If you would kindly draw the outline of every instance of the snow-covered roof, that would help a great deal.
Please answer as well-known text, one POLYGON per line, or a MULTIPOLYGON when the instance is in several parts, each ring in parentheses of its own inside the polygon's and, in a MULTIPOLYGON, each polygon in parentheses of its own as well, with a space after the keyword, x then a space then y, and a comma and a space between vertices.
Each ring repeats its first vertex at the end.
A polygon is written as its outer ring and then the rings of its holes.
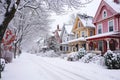
POLYGON ((93 17, 91 16, 89 16, 85 14, 77 14, 80 19, 82 23, 85 27, 95 27, 93 23, 92 24, 93 17))
POLYGON ((62 31, 60 31, 62 30, 58 31, 58 35, 60 36, 62 31))
POLYGON ((79 41, 86 41, 86 38, 82 37, 68 41, 69 43, 79 41))
POLYGON ((68 42, 63 42, 60 44, 68 44, 70 42, 66 41, 68 42))
POLYGON ((87 39, 97 38, 105 36, 111 36, 119 33, 117 32, 109 32, 105 33, 99 34, 86 38, 87 39))
POLYGON ((64 24, 66 25, 64 26, 68 34, 71 34, 72 32, 73 25, 68 24, 64 24))
POLYGON ((118 4, 114 2, 112 1, 114 0, 104 0, 107 4, 111 6, 116 12, 120 13, 120 3, 118 4))

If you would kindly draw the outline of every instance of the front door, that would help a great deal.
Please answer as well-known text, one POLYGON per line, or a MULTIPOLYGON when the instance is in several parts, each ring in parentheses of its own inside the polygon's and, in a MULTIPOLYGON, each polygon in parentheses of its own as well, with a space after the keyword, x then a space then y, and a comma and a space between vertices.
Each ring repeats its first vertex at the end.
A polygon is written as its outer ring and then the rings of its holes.
POLYGON ((109 47, 110 45, 110 50, 113 51, 115 50, 115 43, 116 43, 112 38, 109 43, 110 44, 109 47))
POLYGON ((99 50, 103 52, 103 41, 98 41, 98 50, 99 50))

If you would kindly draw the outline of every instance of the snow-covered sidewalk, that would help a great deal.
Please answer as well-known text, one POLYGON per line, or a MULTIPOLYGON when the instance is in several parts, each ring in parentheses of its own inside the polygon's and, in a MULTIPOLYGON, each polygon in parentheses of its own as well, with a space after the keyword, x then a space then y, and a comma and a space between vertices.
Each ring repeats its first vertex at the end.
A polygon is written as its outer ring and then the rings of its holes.
POLYGON ((22 53, 22 55, 11 63, 6 65, 5 71, 3 72, 2 73, 2 79, 0 80, 120 80, 119 74, 120 76, 120 70, 109 70, 97 65, 88 63, 82 63, 78 61, 76 62, 71 62, 64 60, 60 58, 54 58, 42 57, 31 54, 26 53, 22 53))

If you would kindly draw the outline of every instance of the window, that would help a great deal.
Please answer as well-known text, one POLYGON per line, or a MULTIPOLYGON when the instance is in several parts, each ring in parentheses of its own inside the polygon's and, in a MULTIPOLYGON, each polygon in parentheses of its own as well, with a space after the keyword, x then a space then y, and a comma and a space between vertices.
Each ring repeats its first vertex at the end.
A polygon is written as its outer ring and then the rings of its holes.
POLYGON ((67 47, 67 52, 69 50, 67 45, 66 49, 67 47))
POLYGON ((78 38, 80 36, 77 34, 76 33, 75 38, 78 38))
POLYGON ((79 37, 78 33, 77 35, 77 39, 79 37))
POLYGON ((85 37, 85 33, 83 31, 82 33, 82 37, 85 37))
POLYGON ((109 32, 113 31, 113 25, 114 27, 113 20, 110 20, 108 23, 109 32))
POLYGON ((107 16, 107 11, 105 9, 103 12, 103 18, 106 18, 107 16))
POLYGON ((69 41, 69 38, 67 36, 67 41, 69 41))
POLYGON ((102 24, 99 24, 98 27, 98 34, 101 34, 102 32, 102 24))
POLYGON ((90 36, 94 35, 93 34, 93 31, 90 31, 90 36))
POLYGON ((104 42, 100 41, 98 43, 98 50, 103 51, 103 43, 104 42))
POLYGON ((79 20, 78 25, 78 27, 81 27, 81 24, 79 20))

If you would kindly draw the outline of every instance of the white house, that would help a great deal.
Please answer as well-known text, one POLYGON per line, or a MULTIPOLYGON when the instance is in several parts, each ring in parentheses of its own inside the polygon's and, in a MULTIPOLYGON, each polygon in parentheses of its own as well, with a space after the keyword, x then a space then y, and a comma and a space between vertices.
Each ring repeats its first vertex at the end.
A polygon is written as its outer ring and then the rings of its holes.
POLYGON ((73 25, 68 24, 64 24, 62 28, 62 31, 60 37, 62 41, 61 46, 61 51, 65 51, 65 52, 69 51, 68 42, 69 41, 73 39, 74 39, 74 34, 71 32, 73 25))

